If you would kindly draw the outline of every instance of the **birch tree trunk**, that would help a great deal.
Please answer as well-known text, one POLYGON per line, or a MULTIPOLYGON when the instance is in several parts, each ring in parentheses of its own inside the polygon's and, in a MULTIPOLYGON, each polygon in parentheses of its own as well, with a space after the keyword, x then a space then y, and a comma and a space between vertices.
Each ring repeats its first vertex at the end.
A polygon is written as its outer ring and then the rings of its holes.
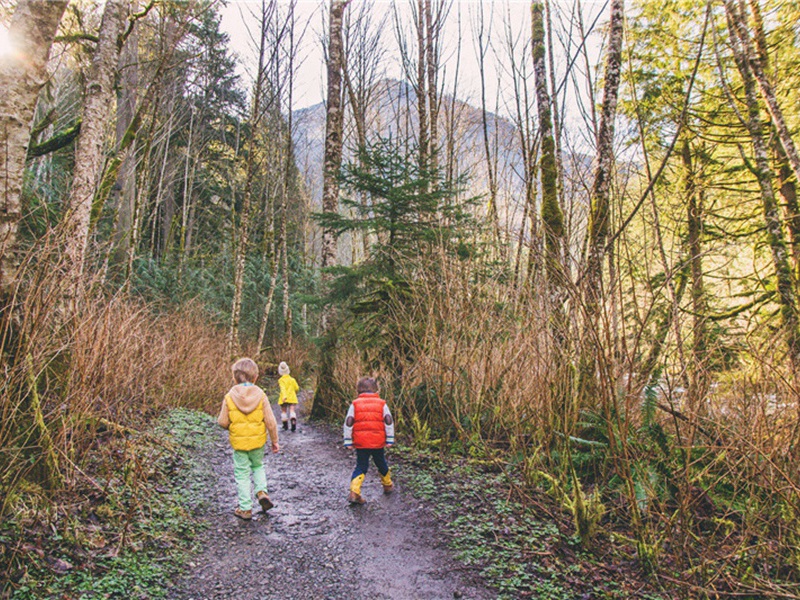
POLYGON ((438 92, 438 41, 442 9, 441 5, 434 20, 431 0, 424 0, 426 38, 425 42, 426 56, 428 108, 430 122, 429 155, 430 169, 432 173, 438 173, 438 115, 439 111, 438 92))
MULTIPOLYGON (((332 0, 330 11, 328 50, 327 80, 326 134, 324 156, 323 195, 323 213, 338 213, 339 188, 337 178, 342 163, 342 133, 343 127, 342 96, 343 44, 342 33, 343 13, 350 0, 332 0)), ((317 419, 329 417, 334 412, 333 375, 335 348, 335 330, 332 326, 332 311, 330 307, 324 307, 322 317, 322 331, 325 342, 321 350, 320 370, 317 389, 314 396, 311 417, 317 419)), ((335 231, 329 228, 323 228, 321 265, 323 269, 336 265, 337 240, 335 231)), ((324 276, 323 285, 327 285, 327 277, 324 276)))
POLYGON ((114 97, 114 83, 120 52, 120 38, 127 22, 128 10, 128 0, 108 0, 105 6, 91 68, 86 78, 81 130, 77 141, 74 170, 68 211, 65 216, 64 229, 66 237, 65 253, 68 263, 68 279, 78 285, 82 276, 89 235, 89 227, 93 201, 103 166, 103 149, 114 97))
POLYGON ((623 0, 612 0, 609 27, 610 31, 605 66, 605 79, 597 144, 597 162, 592 190, 587 245, 588 252, 584 278, 585 319, 579 368, 578 397, 581 402, 593 404, 597 397, 596 375, 597 337, 601 319, 601 306, 604 295, 602 282, 605 247, 609 232, 610 202, 610 183, 614 161, 613 148, 616 112, 621 69, 621 54, 623 35, 623 0))
MULTIPOLYGON (((337 213, 339 192, 337 177, 342 161, 342 132, 343 124, 342 101, 342 27, 343 11, 350 0, 333 0, 330 11, 327 81, 326 133, 324 157, 323 194, 322 202, 323 212, 337 213)), ((325 228, 322 235, 321 264, 323 269, 337 265, 337 242, 335 230, 325 228)))
POLYGON ((39 92, 46 82, 47 76, 46 66, 53 41, 68 0, 19 0, 9 26, 9 39, 16 51, 4 55, 0 60, 0 120, 0 182, 3 201, 0 210, 0 294, 5 295, 14 284, 18 262, 16 253, 18 225, 21 214, 21 191, 32 122, 39 92))
POLYGON ((429 142, 428 135, 428 114, 426 84, 427 79, 426 58, 427 57, 425 39, 425 0, 418 0, 416 10, 417 46, 418 44, 417 77, 415 89, 418 110, 419 142, 419 162, 421 171, 425 173, 428 167, 428 146, 429 142))

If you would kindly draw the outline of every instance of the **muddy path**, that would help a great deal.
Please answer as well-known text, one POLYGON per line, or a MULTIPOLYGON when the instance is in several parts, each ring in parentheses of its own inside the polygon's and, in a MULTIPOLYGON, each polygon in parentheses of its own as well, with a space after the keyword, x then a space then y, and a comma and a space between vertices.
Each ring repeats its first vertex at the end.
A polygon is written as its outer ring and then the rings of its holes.
MULTIPOLYGON (((265 456, 269 493, 276 506, 266 514, 254 510, 254 519, 248 523, 233 516, 236 497, 227 432, 220 430, 214 446, 206 449, 202 458, 218 476, 210 478, 206 511, 198 517, 210 523, 199 541, 203 549, 189 563, 186 575, 171 588, 167 597, 183 599, 234 598, 238 600, 257 599, 437 600, 450 598, 489 599, 498 595, 474 579, 471 572, 455 562, 445 546, 444 538, 428 508, 410 495, 403 485, 402 468, 393 468, 395 492, 385 496, 373 464, 361 491, 368 503, 353 507, 346 502, 350 475, 354 466, 354 455, 342 447, 340 431, 325 426, 308 423, 301 417, 296 433, 280 430, 281 453, 265 456)), ((387 457, 392 465, 391 450, 387 457)))

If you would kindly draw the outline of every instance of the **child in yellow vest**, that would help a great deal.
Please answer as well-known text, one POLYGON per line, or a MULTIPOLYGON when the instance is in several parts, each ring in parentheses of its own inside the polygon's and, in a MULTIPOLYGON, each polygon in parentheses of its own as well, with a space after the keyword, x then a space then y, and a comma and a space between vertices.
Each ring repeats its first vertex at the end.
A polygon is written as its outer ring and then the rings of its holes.
POLYGON ((269 432, 273 454, 279 451, 277 424, 266 394, 261 388, 255 385, 259 373, 257 364, 251 359, 243 358, 234 363, 231 368, 235 384, 225 396, 218 419, 218 424, 229 431, 230 442, 233 449, 234 473, 238 496, 238 506, 233 513, 238 517, 249 521, 252 517, 252 492, 250 478, 252 473, 257 498, 263 510, 267 511, 274 506, 268 495, 265 470, 263 464, 264 450, 269 432))
POLYGON ((294 378, 290 376, 290 369, 286 362, 281 362, 278 367, 278 372, 281 376, 279 380, 280 393, 278 402, 281 410, 281 417, 283 429, 287 431, 289 422, 291 420, 291 432, 296 431, 296 408, 298 401, 296 393, 299 389, 298 383, 294 378))

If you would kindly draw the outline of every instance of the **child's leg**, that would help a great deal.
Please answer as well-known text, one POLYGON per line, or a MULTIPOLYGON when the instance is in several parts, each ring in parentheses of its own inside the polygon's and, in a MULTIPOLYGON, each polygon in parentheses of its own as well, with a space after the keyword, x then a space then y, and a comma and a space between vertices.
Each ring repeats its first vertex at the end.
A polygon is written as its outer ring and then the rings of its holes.
POLYGON ((385 492, 391 491, 393 485, 390 474, 390 470, 385 455, 385 451, 382 447, 381 449, 373 450, 372 453, 373 460, 381 476, 381 481, 385 492))
POLYGON ((257 495, 259 491, 267 492, 267 484, 265 470, 263 463, 264 453, 264 448, 262 447, 248 452, 249 461, 253 474, 254 487, 257 495))
POLYGON ((282 426, 284 430, 288 429, 288 422, 287 405, 285 404, 280 404, 281 416, 282 426))
POLYGON ((353 472, 351 478, 350 491, 358 495, 360 495, 361 486, 368 470, 370 451, 362 449, 356 449, 356 454, 357 460, 356 467, 353 472))
POLYGON ((296 431, 296 404, 289 404, 289 416, 291 423, 291 427, 292 431, 296 431))
POLYGON ((234 470, 234 474, 237 490, 239 508, 244 511, 248 511, 252 509, 252 501, 250 477, 251 471, 251 465, 248 452, 237 450, 233 450, 234 470))

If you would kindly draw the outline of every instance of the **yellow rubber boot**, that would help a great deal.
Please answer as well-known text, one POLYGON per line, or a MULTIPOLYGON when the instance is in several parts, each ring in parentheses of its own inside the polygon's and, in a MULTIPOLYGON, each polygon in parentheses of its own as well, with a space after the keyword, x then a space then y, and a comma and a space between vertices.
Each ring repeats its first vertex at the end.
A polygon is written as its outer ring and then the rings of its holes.
POLYGON ((381 481, 383 488, 385 494, 391 493, 393 489, 393 483, 391 479, 391 471, 388 471, 385 476, 381 476, 381 481))
POLYGON ((360 494, 361 486, 365 478, 365 474, 362 474, 351 480, 350 487, 350 493, 348 499, 351 504, 362 504, 366 502, 360 494))

